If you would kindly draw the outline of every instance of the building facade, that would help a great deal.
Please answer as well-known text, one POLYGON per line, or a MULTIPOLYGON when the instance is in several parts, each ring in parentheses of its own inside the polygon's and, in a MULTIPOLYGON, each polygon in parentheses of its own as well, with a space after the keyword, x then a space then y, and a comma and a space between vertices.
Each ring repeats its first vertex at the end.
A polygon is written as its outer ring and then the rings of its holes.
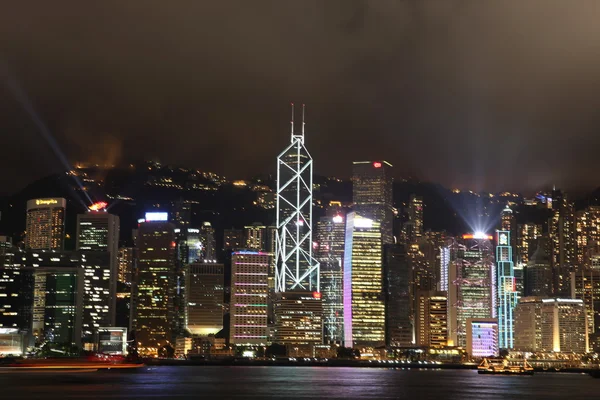
POLYGON ((266 253, 257 251, 237 251, 232 254, 230 315, 229 344, 238 345, 265 346, 268 340, 268 296, 269 292, 268 281, 270 256, 266 253))
POLYGON ((138 354, 142 356, 156 356, 163 347, 172 344, 171 333, 173 329, 174 315, 175 275, 175 226, 167 221, 167 213, 147 213, 145 221, 139 224, 136 247, 139 253, 139 258, 132 291, 132 326, 134 331, 138 354))
POLYGON ((356 344, 360 345, 377 346, 385 344, 385 309, 383 287, 382 243, 381 228, 378 222, 363 217, 354 212, 347 214, 344 259, 344 283, 343 287, 344 299, 344 342, 346 347, 352 347, 356 344))
POLYGON ((186 267, 185 280, 185 329, 193 335, 202 336, 214 335, 223 329, 224 276, 224 265, 212 262, 200 262, 190 264, 186 267))
POLYGON ((449 345, 466 347, 466 322, 469 318, 473 319, 490 318, 494 316, 496 307, 495 278, 495 272, 493 252, 492 237, 487 235, 479 236, 469 234, 463 236, 462 242, 456 241, 451 247, 451 258, 449 270, 448 312, 449 345))
POLYGON ((323 309, 324 343, 341 343, 343 339, 343 262, 345 231, 345 216, 341 214, 336 215, 323 217, 318 221, 316 232, 316 243, 315 256, 320 265, 320 279, 323 309))
POLYGON ((362 217, 372 220, 380 226, 383 244, 389 244, 393 243, 393 223, 394 219, 393 196, 393 179, 391 173, 392 165, 386 161, 358 161, 353 163, 352 183, 353 189, 353 211, 362 217))
POLYGON ((588 328, 585 307, 582 299, 560 299, 556 298, 546 299, 538 297, 529 297, 521 299, 515 310, 515 348, 522 351, 539 352, 564 352, 584 354, 588 352, 588 328))
POLYGON ((508 230, 499 230, 496 233, 497 246, 496 244, 497 284, 497 318, 499 334, 499 347, 505 349, 511 349, 514 344, 514 325, 513 312, 518 300, 518 295, 516 281, 514 274, 513 252, 513 248, 511 244, 511 232, 508 230))
POLYGON ((66 201, 64 198, 42 198, 27 201, 25 248, 29 249, 40 250, 44 249, 49 250, 62 250, 64 247, 65 225, 66 201))
POLYGON ((499 329, 498 320, 495 318, 470 318, 466 320, 467 334, 467 352, 471 358, 496 357, 499 355, 499 329))

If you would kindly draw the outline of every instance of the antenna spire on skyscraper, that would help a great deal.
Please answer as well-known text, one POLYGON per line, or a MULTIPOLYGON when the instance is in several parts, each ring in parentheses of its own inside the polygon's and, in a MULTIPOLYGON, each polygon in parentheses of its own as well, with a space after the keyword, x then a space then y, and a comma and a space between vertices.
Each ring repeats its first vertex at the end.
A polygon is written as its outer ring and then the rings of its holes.
POLYGON ((294 134, 294 104, 292 101, 291 106, 291 114, 292 112, 291 119, 291 138, 293 142, 294 134))
POLYGON ((302 135, 304 138, 305 128, 305 104, 302 104, 302 135))

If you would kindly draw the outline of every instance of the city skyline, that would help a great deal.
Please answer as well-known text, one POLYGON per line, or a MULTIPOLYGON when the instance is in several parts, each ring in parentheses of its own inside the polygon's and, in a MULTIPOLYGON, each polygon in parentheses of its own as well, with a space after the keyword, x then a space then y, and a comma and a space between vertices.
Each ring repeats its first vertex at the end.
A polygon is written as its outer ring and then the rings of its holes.
POLYGON ((212 5, 209 13, 194 6, 188 9, 159 3, 134 12, 105 3, 72 19, 55 4, 41 4, 33 10, 19 4, 9 8, 0 21, 2 36, 13 40, 1 42, 0 126, 7 147, 19 149, 0 161, 3 168, 19 165, 10 177, 0 176, 0 185, 7 194, 50 171, 65 170, 64 160, 109 163, 133 159, 142 153, 170 164, 177 161, 232 177, 274 172, 269 156, 285 143, 286 112, 290 100, 307 103, 316 171, 324 175, 350 176, 346 166, 355 159, 388 159, 395 167, 395 174, 472 190, 535 190, 555 184, 570 190, 596 187, 598 131, 597 108, 598 58, 587 52, 598 35, 593 10, 582 4, 566 13, 558 2, 532 1, 516 15, 505 2, 474 2, 457 7, 426 2, 416 4, 360 1, 292 4, 212 5), (137 26, 136 31, 121 31, 119 37, 91 34, 94 26, 137 26), (147 21, 165 18, 170 28, 159 34, 147 21), (567 28, 559 35, 554 25, 539 24, 539 10, 544 10, 545 18, 567 28), (251 147, 254 155, 243 166, 233 160, 251 147), (518 45, 505 46, 512 37, 518 45), (22 20, 31 30, 20 29, 22 20))

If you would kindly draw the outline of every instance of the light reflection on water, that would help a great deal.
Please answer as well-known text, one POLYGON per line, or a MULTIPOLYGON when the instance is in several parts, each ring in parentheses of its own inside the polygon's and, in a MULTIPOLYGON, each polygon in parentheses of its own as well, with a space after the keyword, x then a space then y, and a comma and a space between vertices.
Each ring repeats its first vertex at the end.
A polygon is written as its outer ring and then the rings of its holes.
POLYGON ((358 398, 381 399, 465 399, 539 400, 562 399, 594 399, 600 392, 600 380, 581 374, 540 373, 533 376, 500 376, 478 375, 475 371, 453 370, 406 370, 350 368, 288 367, 216 367, 159 367, 147 368, 142 372, 109 372, 101 373, 48 375, 24 374, 19 376, 0 374, 1 399, 36 398, 53 399, 98 398, 135 399, 147 398, 210 399, 224 398, 241 399, 351 399, 358 398))

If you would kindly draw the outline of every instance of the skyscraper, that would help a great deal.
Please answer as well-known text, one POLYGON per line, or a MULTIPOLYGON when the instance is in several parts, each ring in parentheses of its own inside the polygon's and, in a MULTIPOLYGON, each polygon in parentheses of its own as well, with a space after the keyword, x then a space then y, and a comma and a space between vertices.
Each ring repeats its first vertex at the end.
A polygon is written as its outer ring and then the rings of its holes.
POLYGON ((254 250, 259 251, 266 251, 267 233, 267 227, 259 223, 255 223, 244 227, 244 238, 245 248, 254 250))
POLYGON ((423 226, 423 201, 422 197, 411 194, 408 205, 408 221, 406 221, 403 227, 402 237, 404 238, 406 244, 413 244, 422 237, 424 233, 423 226))
POLYGON ((514 329, 513 310, 517 303, 518 297, 516 282, 514 275, 513 252, 513 248, 511 244, 511 232, 508 230, 499 230, 496 232, 497 238, 496 252, 497 274, 497 319, 499 339, 498 344, 500 348, 513 349, 514 329))
POLYGON ((204 222, 200 230, 200 239, 204 252, 203 256, 205 260, 216 260, 216 238, 214 229, 210 222, 204 222))
POLYGON ((134 247, 123 247, 119 249, 118 258, 119 270, 118 274, 118 278, 119 282, 129 285, 131 285, 134 260, 134 247))
POLYGON ((199 262, 190 264, 186 267, 185 282, 185 329, 194 335, 205 336, 218 333, 223 327, 224 276, 224 265, 211 262, 199 262))
POLYGON ((268 290, 269 254, 256 251, 237 251, 232 254, 232 271, 230 311, 230 344, 243 345, 266 345, 268 338, 268 306, 267 302, 268 290))
POLYGON ((533 224, 529 223, 527 224, 518 224, 517 243, 517 251, 518 259, 517 263, 524 267, 528 264, 529 258, 535 249, 535 240, 541 236, 542 236, 542 224, 533 224))
POLYGON ((29 249, 40 250, 44 249, 51 250, 62 250, 64 247, 65 225, 66 199, 62 198, 43 198, 30 200, 27 203, 26 233, 25 242, 25 247, 29 249))
POLYGON ((344 342, 346 347, 352 347, 356 344, 371 346, 377 346, 385 344, 385 308, 383 294, 382 237, 380 223, 353 213, 347 214, 344 259, 344 283, 343 287, 344 299, 344 342))
POLYGON ((414 344, 413 309, 412 299, 414 286, 412 288, 412 262, 408 253, 405 245, 394 245, 390 244, 385 246, 384 251, 384 255, 385 309, 386 335, 386 344, 390 346, 399 347, 407 347, 414 344))
POLYGON ((49 267, 39 267, 35 269, 34 274, 35 285, 34 290, 34 315, 32 327, 32 331, 39 341, 60 345, 80 346, 82 330, 83 284, 84 270, 78 267, 68 267, 62 266, 57 268, 49 267))
POLYGON ((534 296, 549 297, 554 293, 552 265, 550 255, 550 245, 547 237, 542 236, 532 243, 535 249, 533 253, 530 257, 524 273, 525 278, 524 293, 526 297, 534 296))
POLYGON ((552 209, 553 214, 549 222, 549 230, 551 242, 551 259, 554 276, 554 293, 560 296, 570 296, 570 285, 569 281, 571 272, 575 271, 577 262, 574 207, 573 203, 569 202, 566 195, 559 190, 554 190, 552 194, 552 209))
POLYGON ((305 146, 304 125, 303 120, 301 134, 294 134, 293 107, 292 110, 291 133, 291 144, 277 158, 277 197, 276 206, 277 210, 276 261, 275 292, 298 291, 319 291, 319 264, 312 256, 312 188, 313 161, 305 146))
POLYGON ((353 173, 352 177, 353 191, 353 210, 362 217, 372 220, 381 226, 383 244, 393 243, 393 221, 394 217, 393 204, 393 180, 391 174, 392 165, 386 161, 358 161, 353 163, 353 173))
MULTIPOLYGON (((116 296, 118 276, 118 250, 120 226, 119 217, 108 213, 105 209, 106 203, 97 203, 84 214, 78 214, 77 219, 77 243, 76 247, 79 252, 107 252, 108 264, 96 257, 97 261, 89 265, 84 254, 83 259, 83 265, 89 269, 84 280, 86 293, 95 292, 96 296, 84 295, 84 308, 95 309, 94 313, 100 313, 99 308, 108 313, 108 319, 102 318, 97 326, 111 326, 115 325, 116 296), (99 280, 92 279, 93 276, 98 276, 99 280), (102 297, 105 301, 99 301, 102 297), (98 285, 99 281, 103 284, 98 285)), ((84 330, 93 330, 92 326, 86 326, 87 321, 84 320, 84 330)), ((89 332, 88 338, 92 339, 93 332, 89 332)))
POLYGON ((133 316, 132 321, 138 352, 141 356, 156 356, 161 348, 172 343, 171 337, 172 325, 174 320, 175 272, 175 240, 174 225, 168 222, 168 213, 146 213, 145 222, 141 222, 138 229, 137 246, 139 257, 132 295, 133 316))
POLYGON ((0 236, 0 299, 0 328, 8 328, 31 332, 31 324, 33 300, 33 268, 27 267, 22 260, 22 251, 12 244, 7 236, 0 236))
POLYGON ((588 329, 590 345, 594 351, 600 347, 600 269, 587 269, 571 273, 571 298, 576 299, 581 299, 584 303, 587 314, 588 329))
POLYGON ((317 246, 315 251, 315 255, 320 265, 320 278, 323 308, 324 337, 326 342, 342 343, 343 337, 343 271, 342 266, 343 260, 345 233, 345 217, 341 214, 337 214, 333 216, 321 217, 317 225, 316 234, 316 240, 317 246))
POLYGON ((463 236, 463 243, 455 242, 451 247, 451 258, 449 270, 448 303, 449 316, 448 321, 449 345, 466 346, 466 322, 468 318, 476 319, 493 317, 495 313, 496 301, 493 254, 492 236, 467 234, 463 236))

